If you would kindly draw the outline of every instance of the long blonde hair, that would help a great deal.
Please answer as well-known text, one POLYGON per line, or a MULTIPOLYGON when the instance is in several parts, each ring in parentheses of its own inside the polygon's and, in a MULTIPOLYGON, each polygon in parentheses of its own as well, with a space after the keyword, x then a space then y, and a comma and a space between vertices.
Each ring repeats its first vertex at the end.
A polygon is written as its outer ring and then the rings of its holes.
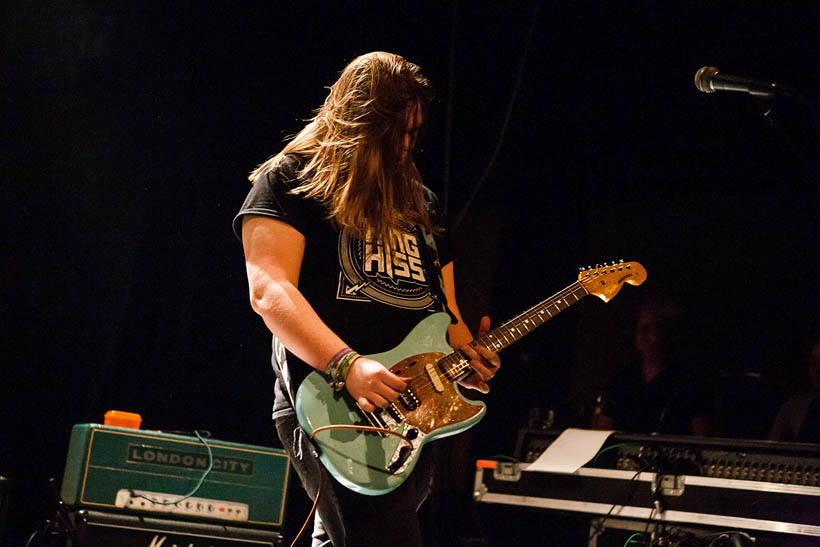
POLYGON ((424 202, 421 177, 412 159, 411 150, 402 158, 402 143, 414 113, 420 108, 424 117, 432 97, 431 87, 418 66, 397 55, 384 52, 373 52, 358 57, 348 64, 330 90, 326 99, 310 121, 285 147, 281 152, 258 167, 249 177, 251 181, 268 168, 275 167, 287 154, 297 154, 304 158, 299 180, 305 181, 291 191, 320 201, 337 225, 351 230, 355 237, 381 243, 390 247, 403 222, 423 225, 429 230, 434 230, 424 202))

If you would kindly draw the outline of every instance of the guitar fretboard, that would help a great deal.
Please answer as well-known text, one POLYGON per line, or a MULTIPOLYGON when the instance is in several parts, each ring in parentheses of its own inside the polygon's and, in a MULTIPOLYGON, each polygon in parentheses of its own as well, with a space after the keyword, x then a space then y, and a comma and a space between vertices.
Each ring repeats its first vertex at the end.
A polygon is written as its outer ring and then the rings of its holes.
MULTIPOLYGON (((590 293, 579 280, 563 290, 519 314, 502 325, 492 330, 483 336, 473 341, 470 345, 474 347, 479 345, 495 352, 499 351, 513 344, 590 293)), ((469 362, 459 350, 440 360, 439 364, 442 370, 451 381, 455 381, 469 369, 469 362)))

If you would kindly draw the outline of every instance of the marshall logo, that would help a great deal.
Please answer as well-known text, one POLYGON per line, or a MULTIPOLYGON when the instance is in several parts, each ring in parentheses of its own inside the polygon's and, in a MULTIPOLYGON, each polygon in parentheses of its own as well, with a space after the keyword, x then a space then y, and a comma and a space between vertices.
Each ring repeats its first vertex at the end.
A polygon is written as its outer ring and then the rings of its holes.
MULTIPOLYGON (((208 469, 209 456, 201 454, 170 450, 162 448, 131 444, 128 448, 127 462, 132 463, 145 463, 190 469, 201 470, 208 469)), ((253 462, 249 460, 213 456, 213 471, 218 472, 249 476, 253 475, 253 462)))

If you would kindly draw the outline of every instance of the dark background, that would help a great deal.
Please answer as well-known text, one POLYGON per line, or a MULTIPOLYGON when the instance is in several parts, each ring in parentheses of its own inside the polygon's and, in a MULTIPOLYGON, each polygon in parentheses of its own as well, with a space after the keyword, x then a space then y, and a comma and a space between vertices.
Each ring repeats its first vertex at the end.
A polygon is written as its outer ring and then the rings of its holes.
MULTIPOLYGON (((459 253, 456 265, 460 307, 473 326, 484 313, 501 322, 573 282, 580 267, 622 258, 642 262, 650 277, 642 288, 627 287, 609 304, 587 299, 503 354, 504 366, 488 396, 489 414, 462 442, 468 474, 470 458, 512 453, 516 432, 535 408, 556 410, 556 425, 587 426, 594 396, 630 355, 635 309, 646 294, 673 295, 686 304, 694 365, 705 376, 752 371, 763 375, 757 386, 726 382, 722 392, 735 405, 748 424, 725 422, 722 435, 765 436, 778 404, 804 385, 805 348, 818 334, 817 134, 805 104, 793 101, 764 102, 741 93, 700 94, 691 83, 696 69, 709 64, 726 72, 790 84, 814 99, 819 88, 820 20, 814 2, 734 2, 706 7, 665 3, 394 2, 388 3, 275 2, 258 5, 69 2, 13 2, 2 17, 2 151, 3 214, 2 325, 4 360, 0 473, 42 491, 44 478, 61 476, 71 424, 100 421, 109 408, 141 413, 146 429, 210 430, 217 439, 276 446, 269 418, 273 378, 268 362, 269 335, 248 304, 242 250, 229 225, 250 186, 245 176, 302 126, 345 64, 358 54, 378 49, 396 52, 421 65, 439 96, 416 160, 428 185, 446 200, 459 253)), ((301 492, 294 488, 291 525, 303 519, 301 492)))

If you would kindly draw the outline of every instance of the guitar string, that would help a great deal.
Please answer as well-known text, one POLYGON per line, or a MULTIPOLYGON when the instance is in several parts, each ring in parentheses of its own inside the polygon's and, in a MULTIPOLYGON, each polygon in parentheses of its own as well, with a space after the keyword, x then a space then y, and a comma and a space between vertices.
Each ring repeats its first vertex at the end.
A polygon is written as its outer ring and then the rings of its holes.
MULTIPOLYGON (((488 333, 472 342, 471 346, 480 345, 494 351, 502 350, 516 342, 566 309, 591 293, 586 287, 585 281, 592 279, 589 275, 579 279, 554 295, 524 311, 488 333), (563 299, 567 304, 563 309, 557 304, 563 299), (531 329, 526 326, 529 320, 536 325, 531 329), (549 312, 549 308, 554 306, 558 310, 554 313, 549 312), (579 297, 575 292, 580 288, 584 293, 579 297), (567 303, 567 296, 571 296, 576 300, 567 303), (546 310, 548 318, 542 317, 546 310), (508 334, 511 340, 507 338, 508 334)), ((457 378, 469 369, 469 360, 457 357, 460 351, 456 350, 442 358, 435 364, 441 364, 445 367, 442 371, 447 381, 454 384, 457 378), (454 359, 458 362, 451 365, 445 362, 454 359)), ((413 395, 424 397, 438 392, 432 380, 423 373, 408 379, 408 390, 412 390, 413 395)), ((632 262, 616 266, 611 272, 608 268, 603 268, 604 274, 633 268, 632 262)), ((395 406, 403 402, 390 403, 395 406)))
MULTIPOLYGON (((537 328, 575 303, 582 298, 591 294, 587 288, 585 282, 595 278, 588 274, 584 277, 582 272, 582 277, 567 287, 545 300, 520 313, 499 327, 472 342, 472 346, 479 345, 496 352, 507 347, 527 335, 532 330, 526 326, 527 321, 532 321, 537 328), (568 295, 576 299, 562 308, 557 304, 563 299, 566 304, 568 295), (552 314, 549 310, 553 306, 557 307, 557 312, 552 314), (584 293, 579 297, 576 293, 579 288, 584 293), (542 317, 545 310, 549 317, 542 317), (508 333, 512 341, 507 338, 508 333)), ((447 381, 455 382, 450 377, 457 378, 468 369, 468 360, 458 359, 459 363, 443 370, 447 381)), ((418 395, 426 395, 431 393, 430 388, 435 392, 435 387, 430 380, 425 380, 422 373, 415 378, 422 378, 423 384, 414 393, 418 395)), ((603 274, 621 272, 625 269, 630 270, 635 266, 631 262, 620 264, 616 266, 602 268, 603 274)), ((454 355, 458 355, 457 351, 445 356, 441 361, 452 360, 454 355)))
MULTIPOLYGON (((525 320, 536 323, 535 328, 541 326, 548 320, 565 309, 559 308, 557 304, 546 301, 509 321, 503 326, 474 341, 488 349, 498 350, 506 347, 519 340, 534 329, 528 329, 522 326, 510 325, 514 324, 523 325, 525 320), (554 305, 558 308, 558 312, 552 313, 545 320, 539 308, 543 306, 544 308, 554 305), (502 337, 507 344, 492 341, 493 337, 499 341, 502 337), (503 330, 505 334, 498 333, 499 329, 503 330), (508 339, 507 333, 512 340, 508 339)), ((443 371, 447 380, 452 382, 468 369, 469 360, 459 359, 457 351, 442 358, 439 363, 445 362, 443 366, 448 367, 443 371), (454 355, 458 362, 450 367, 446 361, 453 360, 454 355)), ((421 379, 421 386, 414 388, 411 380, 411 388, 416 395, 427 395, 437 390, 432 381, 424 377, 423 373, 413 378, 412 380, 421 379)), ((564 298, 571 293, 576 299, 581 300, 572 291, 564 291, 551 299, 559 297, 564 298)))
MULTIPOLYGON (((519 340, 534 329, 521 331, 523 323, 528 320, 536 323, 535 328, 539 327, 553 317, 569 307, 561 308, 556 303, 570 295, 576 298, 576 302, 581 299, 575 294, 576 284, 585 290, 585 294, 581 298, 589 294, 582 284, 578 281, 546 300, 526 310, 496 329, 475 340, 474 344, 479 344, 490 350, 490 343, 494 352, 504 348, 519 340), (542 312, 551 306, 555 306, 559 310, 554 313, 546 312, 550 315, 545 319, 542 312), (492 338, 503 339, 507 344, 492 342, 492 338), (506 334, 499 334, 500 330, 508 333, 512 341, 508 340, 506 334)), ((428 395, 434 393, 436 389, 432 381, 422 373, 409 380, 409 388, 417 395, 428 395)), ((444 371, 447 381, 454 382, 449 376, 457 378, 470 367, 463 366, 469 362, 458 358, 459 363, 444 371)), ((442 358, 438 363, 451 359, 458 354, 458 350, 442 358)))
MULTIPOLYGON (((491 342, 495 351, 501 350, 524 337, 530 330, 523 333, 519 330, 523 327, 527 329, 525 322, 531 320, 536 323, 536 328, 584 297, 592 293, 586 288, 585 282, 595 278, 588 273, 585 277, 583 271, 579 279, 554 295, 522 312, 499 327, 481 337, 473 342, 488 348, 491 342), (505 335, 501 334, 507 344, 492 342, 492 337, 499 338, 499 334, 493 334, 503 330, 510 334, 513 339, 511 343, 505 335), (569 294, 576 300, 564 308, 557 305, 561 298, 565 300, 569 294), (548 308, 554 306, 559 310, 554 314, 550 313, 548 308), (575 293, 577 289, 583 289, 583 295, 579 298, 575 293), (542 315, 542 311, 547 311, 549 317, 544 319, 542 315), (513 330, 520 335, 513 334, 513 330), (540 324, 536 322, 542 320, 540 324)), ((630 262, 601 268, 603 274, 621 272, 625 269, 631 270, 634 264, 630 262)))

